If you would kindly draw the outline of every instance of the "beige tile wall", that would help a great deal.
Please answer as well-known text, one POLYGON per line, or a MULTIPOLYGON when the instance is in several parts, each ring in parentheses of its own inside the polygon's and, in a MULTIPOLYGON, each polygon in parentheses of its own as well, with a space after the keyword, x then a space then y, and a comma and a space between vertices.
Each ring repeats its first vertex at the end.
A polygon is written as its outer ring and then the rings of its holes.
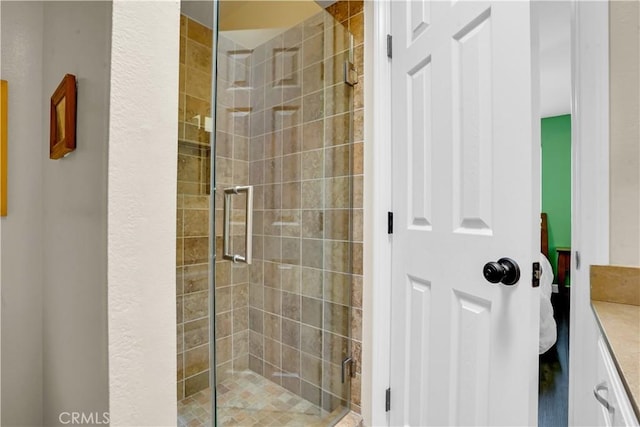
MULTIPOLYGON (((215 322, 217 381, 221 382, 234 372, 248 369, 249 339, 249 270, 246 264, 235 264, 222 258, 224 190, 230 187, 249 184, 249 117, 251 93, 250 82, 248 78, 250 70, 249 61, 250 51, 220 34, 218 38, 217 112, 216 135, 216 248, 215 306, 216 316, 215 322)), ((244 255, 244 196, 234 196, 231 223, 231 239, 232 253, 244 255)))
MULTIPOLYGON (((212 116, 211 102, 212 38, 211 30, 185 16, 181 16, 178 182, 178 248, 177 271, 178 335, 178 398, 187 397, 209 386, 209 305, 208 274, 210 179, 210 133, 205 130, 205 118, 212 116)), ((248 162, 249 102, 250 88, 246 79, 248 51, 220 35, 219 47, 228 54, 221 58, 217 82, 216 169, 217 198, 216 203, 216 235, 217 255, 222 253, 222 189, 233 186, 249 184, 248 162)), ((221 380, 236 370, 248 369, 248 268, 243 265, 234 265, 218 256, 216 264, 215 301, 216 373, 221 380)), ((236 223, 242 220, 239 200, 235 200, 232 233, 235 252, 244 253, 242 238, 243 230, 236 223)))
MULTIPOLYGON (((349 388, 340 381, 341 362, 350 352, 350 333, 356 332, 354 350, 359 351, 361 314, 360 291, 354 296, 359 308, 351 309, 351 288, 361 289, 361 276, 352 277, 351 272, 362 274, 362 143, 351 143, 351 133, 362 141, 362 103, 360 87, 353 89, 343 83, 343 65, 348 56, 350 18, 345 18, 341 24, 324 11, 257 48, 251 53, 251 102, 249 156, 249 179, 256 191, 253 242, 256 261, 251 268, 249 299, 249 368, 330 411, 347 404, 349 388), (360 109, 352 113, 351 107, 357 97, 360 109)), ((355 37, 357 60, 362 58, 362 35, 355 37)), ((359 376, 352 387, 359 394, 359 376)))
MULTIPOLYGON (((255 186, 253 247, 255 260, 251 268, 218 259, 216 266, 216 369, 219 379, 248 367, 329 410, 346 401, 349 391, 341 384, 339 364, 350 348, 356 360, 356 375, 351 384, 351 409, 360 411, 361 310, 362 290, 363 18, 361 1, 343 1, 327 9, 341 24, 325 17, 310 20, 251 52, 221 36, 219 49, 216 142, 216 177, 218 189, 250 183, 255 186), (342 66, 348 44, 346 28, 355 35, 355 60, 361 81, 352 91, 342 83, 342 66), (349 113, 349 102, 354 102, 353 118, 349 113), (348 143, 351 132, 354 143, 348 143)), ((209 201, 209 134, 192 119, 197 115, 211 117, 211 30, 183 16, 181 22, 179 145, 177 271, 178 341, 178 399, 209 386, 207 258, 209 201)), ((216 196, 216 251, 221 254, 222 198, 220 190, 216 196)), ((233 242, 239 252, 243 252, 241 226, 233 225, 233 242)), ((234 203, 234 222, 242 222, 241 199, 234 203)))
POLYGON ((197 115, 201 115, 201 125, 205 125, 203 117, 211 115, 210 99, 211 91, 212 34, 209 29, 181 15, 180 48, 180 79, 178 120, 179 124, 178 169, 176 290, 177 306, 177 393, 178 401, 209 386, 209 300, 208 281, 210 173, 210 135, 192 119, 197 115))
POLYGON ((362 349, 362 308, 363 272, 363 184, 364 126, 364 10, 364 2, 360 0, 342 0, 335 3, 326 10, 354 35, 354 62, 359 75, 358 79, 359 83, 354 87, 353 153, 353 195, 354 199, 353 210, 352 235, 353 271, 351 291, 351 350, 355 361, 356 377, 351 380, 351 409, 356 412, 361 413, 361 371, 362 349))

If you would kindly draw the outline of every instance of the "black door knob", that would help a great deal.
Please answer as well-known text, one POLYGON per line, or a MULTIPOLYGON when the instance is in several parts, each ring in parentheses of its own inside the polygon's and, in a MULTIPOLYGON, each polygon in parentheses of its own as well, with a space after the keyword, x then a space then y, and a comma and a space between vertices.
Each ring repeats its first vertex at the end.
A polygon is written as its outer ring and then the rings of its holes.
POLYGON ((506 285, 513 285, 518 282, 520 275, 519 265, 513 260, 509 258, 502 258, 495 262, 488 262, 483 268, 483 274, 486 280, 492 283, 498 283, 500 282, 506 285))

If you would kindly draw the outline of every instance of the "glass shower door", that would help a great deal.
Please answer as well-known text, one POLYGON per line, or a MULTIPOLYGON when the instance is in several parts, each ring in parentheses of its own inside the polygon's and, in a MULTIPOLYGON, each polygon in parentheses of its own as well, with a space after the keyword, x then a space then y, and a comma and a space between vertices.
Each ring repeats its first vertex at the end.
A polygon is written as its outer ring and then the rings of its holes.
POLYGON ((270 2, 226 2, 220 5, 217 44, 215 146, 215 251, 216 255, 213 323, 215 346, 215 408, 217 425, 331 425, 348 411, 350 395, 350 357, 352 257, 353 151, 353 90, 354 78, 352 38, 344 25, 312 2, 266 3, 270 2), (246 198, 249 192, 236 189, 251 189, 252 203, 246 198), (252 14, 258 14, 261 19, 251 21, 252 14), (282 17, 291 20, 284 27, 282 17))

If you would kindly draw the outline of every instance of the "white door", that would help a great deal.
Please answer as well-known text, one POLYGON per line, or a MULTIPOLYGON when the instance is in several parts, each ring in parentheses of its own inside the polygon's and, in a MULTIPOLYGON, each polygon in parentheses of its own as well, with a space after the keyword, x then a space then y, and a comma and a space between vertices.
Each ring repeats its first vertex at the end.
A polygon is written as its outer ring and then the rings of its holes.
POLYGON ((391 425, 535 425, 537 421, 539 289, 532 287, 532 263, 538 261, 540 216, 539 170, 539 116, 537 111, 536 38, 532 35, 531 12, 529 2, 435 1, 392 1, 393 58, 392 63, 393 187, 394 226, 392 252, 391 425), (521 276, 516 285, 491 284, 483 276, 484 264, 508 256, 519 264, 521 276))

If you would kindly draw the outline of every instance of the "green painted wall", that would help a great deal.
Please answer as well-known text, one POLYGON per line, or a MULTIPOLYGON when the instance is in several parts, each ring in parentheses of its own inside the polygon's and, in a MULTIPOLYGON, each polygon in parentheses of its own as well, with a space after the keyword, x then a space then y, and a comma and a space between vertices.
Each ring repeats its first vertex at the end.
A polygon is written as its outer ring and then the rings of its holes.
POLYGON ((554 276, 557 276, 557 256, 555 247, 571 247, 571 115, 565 115, 542 119, 541 127, 542 145, 542 212, 546 212, 548 217, 549 257, 554 270, 554 276))

